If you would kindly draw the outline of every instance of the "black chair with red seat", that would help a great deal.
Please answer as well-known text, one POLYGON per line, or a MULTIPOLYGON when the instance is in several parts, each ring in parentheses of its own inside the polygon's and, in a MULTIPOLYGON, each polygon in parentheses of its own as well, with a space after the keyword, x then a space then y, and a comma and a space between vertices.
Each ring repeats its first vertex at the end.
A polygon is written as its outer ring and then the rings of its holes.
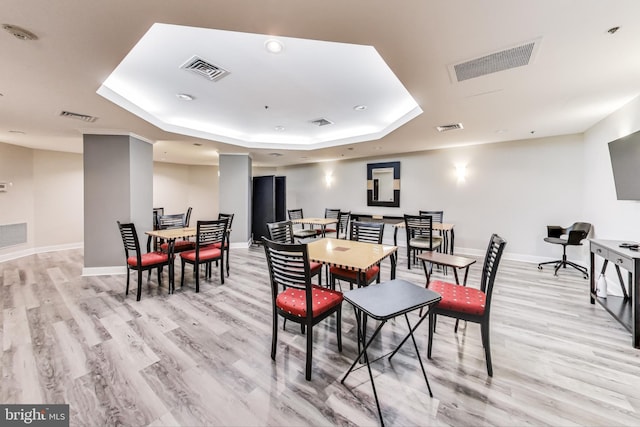
POLYGON ((490 310, 492 298, 492 293, 498 267, 502 256, 506 241, 496 234, 492 234, 485 256, 479 289, 467 286, 459 285, 441 281, 430 281, 428 288, 440 294, 442 298, 436 306, 432 307, 429 316, 428 358, 431 360, 433 336, 435 329, 437 315, 445 316, 480 324, 481 329, 482 343, 484 348, 488 375, 493 376, 490 348, 490 310))
POLYGON ((234 214, 218 213, 218 220, 227 219, 227 229, 226 233, 227 233, 225 245, 225 249, 226 255, 225 254, 226 262, 226 267, 227 277, 229 277, 230 269, 230 259, 229 255, 230 245, 230 236, 232 223, 234 218, 234 214))
MULTIPOLYGON (((279 221, 281 222, 267 223, 267 227, 270 235, 270 240, 278 243, 289 244, 295 243, 293 233, 293 224, 289 221, 279 221)), ((310 260, 310 265, 311 277, 318 276, 318 285, 322 285, 322 264, 310 260)))
MULTIPOLYGON (((374 265, 365 272, 361 273, 349 269, 338 267, 330 267, 330 276, 331 288, 335 289, 336 280, 345 281, 350 284, 350 289, 353 289, 353 285, 366 286, 375 281, 380 284, 380 265, 374 265)), ((384 222, 376 223, 369 222, 351 221, 350 240, 369 243, 381 244, 384 231, 384 222)))
POLYGON ((343 299, 343 293, 318 286, 312 285, 308 252, 306 244, 285 244, 274 242, 263 237, 262 240, 267 260, 271 284, 273 313, 271 358, 275 360, 277 345, 278 321, 279 316, 296 323, 301 324, 306 331, 306 358, 305 377, 307 381, 311 380, 313 337, 313 326, 335 313, 336 317, 336 329, 338 350, 342 352, 341 329, 341 306, 343 299))
POLYGON ((221 220, 201 221, 197 221, 197 232, 195 245, 195 249, 189 251, 185 251, 180 254, 182 270, 181 275, 181 288, 184 284, 185 268, 186 263, 193 265, 195 277, 195 284, 196 292, 199 292, 200 266, 205 265, 206 277, 211 278, 211 263, 220 261, 220 274, 221 284, 224 284, 224 259, 225 251, 221 248, 224 248, 226 242, 227 228, 227 219, 221 220))
POLYGON ((566 250, 568 246, 581 246, 583 240, 587 237, 591 230, 591 224, 584 222, 576 222, 569 227, 565 228, 558 226, 547 226, 547 232, 548 236, 544 238, 545 242, 562 245, 563 249, 563 254, 562 259, 553 261, 543 262, 538 264, 538 269, 542 270, 542 266, 548 264, 554 264, 554 275, 557 275, 559 268, 564 268, 568 265, 583 273, 583 278, 588 279, 588 273, 587 268, 567 260, 566 250))
POLYGON ((161 288, 162 269, 166 265, 171 272, 170 262, 172 262, 167 253, 158 251, 143 253, 141 251, 138 237, 134 223, 121 223, 117 221, 118 226, 120 231, 124 246, 127 269, 127 275, 126 296, 129 292, 130 270, 137 270, 137 280, 138 284, 136 301, 141 300, 142 284, 142 272, 157 269, 158 277, 158 284, 161 288))
MULTIPOLYGON (((340 209, 335 209, 325 208, 325 219, 334 219, 339 222, 335 224, 329 225, 325 228, 325 236, 331 233, 336 233, 336 238, 338 238, 339 223, 340 209)), ((318 233, 321 234, 321 229, 319 229, 318 233)))
POLYGON ((347 239, 349 234, 349 223, 351 214, 350 211, 341 211, 338 216, 337 239, 347 239))

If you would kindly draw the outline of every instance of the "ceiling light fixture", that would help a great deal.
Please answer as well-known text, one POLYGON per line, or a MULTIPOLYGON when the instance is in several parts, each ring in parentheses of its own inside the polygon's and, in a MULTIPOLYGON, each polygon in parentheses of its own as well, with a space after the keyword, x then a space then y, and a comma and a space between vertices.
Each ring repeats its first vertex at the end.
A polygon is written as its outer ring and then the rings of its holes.
POLYGON ((357 105, 353 107, 354 110, 359 111, 363 111, 367 109, 367 106, 365 105, 357 105))
POLYGON ((274 129, 277 131, 281 132, 285 131, 285 127, 283 126, 276 126, 274 129))
POLYGON ((14 25, 7 24, 3 24, 2 28, 11 34, 18 39, 28 41, 33 40, 37 40, 38 38, 37 36, 29 31, 14 25))
POLYGON ((183 93, 179 93, 175 96, 180 100, 186 101, 190 101, 194 100, 194 97, 188 94, 183 93))
POLYGON ((284 49, 284 45, 278 40, 274 39, 270 39, 265 42, 265 47, 268 52, 276 54, 281 53, 284 49))

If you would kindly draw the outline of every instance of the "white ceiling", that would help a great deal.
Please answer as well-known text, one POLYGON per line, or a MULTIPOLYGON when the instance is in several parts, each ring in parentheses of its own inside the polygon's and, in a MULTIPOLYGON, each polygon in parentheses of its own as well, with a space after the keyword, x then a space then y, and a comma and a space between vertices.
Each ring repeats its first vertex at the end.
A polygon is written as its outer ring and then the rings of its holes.
MULTIPOLYGON (((375 0, 327 0, 320 2, 293 0, 207 0, 153 0, 86 2, 75 0, 0 0, 2 23, 16 25, 35 33, 39 40, 22 41, 0 30, 0 94, 0 142, 41 149, 82 152, 82 133, 132 133, 153 141, 155 160, 192 164, 217 164, 218 153, 249 153, 257 166, 277 166, 319 161, 386 155, 455 146, 580 133, 640 94, 640 0, 455 0, 405 0, 398 2, 375 0), (155 22, 160 23, 370 46, 376 50, 424 112, 380 139, 309 150, 296 149, 252 148, 165 131, 97 94, 98 89, 155 22), (449 73, 452 65, 525 43, 537 39, 538 48, 530 64, 457 83, 449 73), (63 110, 99 118, 91 123, 59 116, 63 110), (461 122, 465 129, 439 133, 435 126, 461 122), (621 29, 611 36, 606 30, 619 25, 621 29)), ((236 93, 236 99, 256 101, 253 93, 236 93)))

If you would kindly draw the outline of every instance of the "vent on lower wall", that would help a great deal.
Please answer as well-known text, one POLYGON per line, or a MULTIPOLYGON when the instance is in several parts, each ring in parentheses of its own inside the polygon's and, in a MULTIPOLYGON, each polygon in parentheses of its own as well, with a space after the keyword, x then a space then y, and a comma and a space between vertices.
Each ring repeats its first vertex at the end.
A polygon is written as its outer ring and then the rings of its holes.
POLYGON ((539 43, 539 39, 518 46, 493 53, 477 58, 450 66, 450 71, 454 79, 459 82, 497 72, 530 64, 539 43))
POLYGON ((17 224, 12 224, 0 225, 0 248, 12 246, 25 243, 27 242, 27 223, 19 223, 17 224))

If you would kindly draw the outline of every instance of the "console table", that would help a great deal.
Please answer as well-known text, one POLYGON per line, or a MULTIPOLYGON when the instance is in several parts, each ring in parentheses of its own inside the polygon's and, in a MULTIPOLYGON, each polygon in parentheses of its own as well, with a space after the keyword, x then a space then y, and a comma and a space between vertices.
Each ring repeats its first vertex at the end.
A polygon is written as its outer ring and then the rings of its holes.
POLYGON ((593 305, 596 301, 632 334, 632 345, 636 348, 640 348, 640 306, 637 299, 640 294, 640 251, 635 251, 619 246, 625 241, 603 240, 590 240, 590 301, 593 305), (596 286, 597 278, 595 267, 596 255, 604 260, 601 273, 605 272, 610 261, 615 267, 622 290, 624 296, 617 296, 607 295, 607 298, 601 298, 596 295, 596 286), (621 269, 627 270, 629 289, 628 293, 624 284, 621 269))

